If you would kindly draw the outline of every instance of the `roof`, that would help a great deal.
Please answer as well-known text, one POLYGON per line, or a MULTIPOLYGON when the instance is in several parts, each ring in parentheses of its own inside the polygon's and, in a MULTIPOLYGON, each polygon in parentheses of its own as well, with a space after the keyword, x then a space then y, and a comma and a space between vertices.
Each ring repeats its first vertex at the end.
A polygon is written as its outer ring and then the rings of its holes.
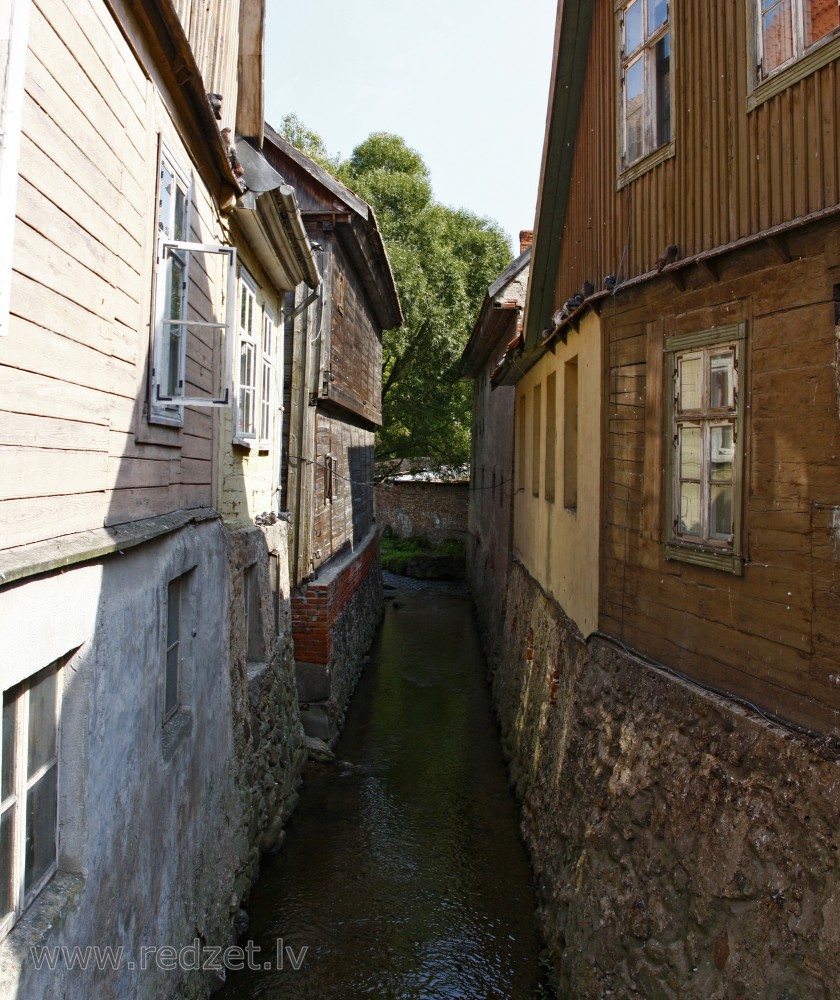
POLYGON ((463 376, 475 378, 494 350, 498 349, 501 354, 516 331, 518 318, 524 306, 529 277, 532 249, 531 245, 509 265, 488 288, 473 330, 457 366, 458 373, 463 376))
POLYGON ((555 309, 555 283, 559 265, 587 61, 594 0, 558 0, 558 11, 546 133, 541 170, 532 259, 524 326, 524 351, 517 363, 517 371, 523 375, 538 359, 544 350, 542 332, 549 325, 553 326, 552 316, 555 309))
POLYGON ((294 189, 300 213, 311 234, 323 223, 329 223, 358 273, 368 299, 383 330, 403 325, 403 315, 388 255, 378 226, 373 208, 313 160, 295 147, 266 123, 263 152, 269 162, 294 189))

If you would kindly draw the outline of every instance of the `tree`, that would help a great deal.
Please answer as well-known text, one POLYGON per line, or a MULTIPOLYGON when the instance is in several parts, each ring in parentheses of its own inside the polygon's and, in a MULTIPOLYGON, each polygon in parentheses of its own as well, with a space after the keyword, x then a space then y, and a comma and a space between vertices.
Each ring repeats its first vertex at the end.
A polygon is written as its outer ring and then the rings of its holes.
POLYGON ((373 133, 333 170, 340 180, 373 206, 391 263, 404 314, 405 326, 383 334, 383 427, 377 436, 376 461, 382 475, 406 460, 413 469, 455 470, 469 462, 471 386, 457 379, 453 370, 469 337, 487 287, 512 259, 508 240, 498 224, 462 209, 451 209, 433 198, 429 171, 420 154, 396 134, 373 133))

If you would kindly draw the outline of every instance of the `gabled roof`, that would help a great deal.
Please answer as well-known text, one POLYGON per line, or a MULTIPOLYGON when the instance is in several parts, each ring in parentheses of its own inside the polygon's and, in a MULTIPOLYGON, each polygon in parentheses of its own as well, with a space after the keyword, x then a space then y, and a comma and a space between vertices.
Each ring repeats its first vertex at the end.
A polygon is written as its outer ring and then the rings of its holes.
POLYGON ((357 272, 379 323, 384 330, 402 326, 403 317, 398 295, 386 249, 372 207, 334 177, 326 170, 291 144, 266 123, 263 155, 294 189, 302 218, 312 233, 314 227, 323 223, 334 226, 336 234, 357 272))
POLYGON ((534 250, 530 276, 524 326, 524 351, 516 366, 523 375, 536 361, 543 351, 542 332, 549 326, 553 328, 552 315, 555 309, 555 283, 559 265, 587 61, 594 0, 559 0, 555 39, 555 48, 549 99, 546 135, 543 153, 534 239, 534 250))
POLYGON ((515 332, 518 318, 524 306, 529 277, 532 247, 530 246, 509 265, 488 288, 474 328, 456 369, 459 375, 475 378, 495 349, 501 356, 515 332))

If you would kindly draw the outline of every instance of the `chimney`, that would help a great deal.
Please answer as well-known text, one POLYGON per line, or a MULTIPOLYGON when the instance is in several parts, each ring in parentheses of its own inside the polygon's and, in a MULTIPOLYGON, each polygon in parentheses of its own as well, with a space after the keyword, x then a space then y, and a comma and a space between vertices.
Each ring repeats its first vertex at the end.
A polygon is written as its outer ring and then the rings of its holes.
POLYGON ((520 256, 529 247, 530 247, 533 241, 533 230, 523 230, 519 232, 520 248, 520 256))

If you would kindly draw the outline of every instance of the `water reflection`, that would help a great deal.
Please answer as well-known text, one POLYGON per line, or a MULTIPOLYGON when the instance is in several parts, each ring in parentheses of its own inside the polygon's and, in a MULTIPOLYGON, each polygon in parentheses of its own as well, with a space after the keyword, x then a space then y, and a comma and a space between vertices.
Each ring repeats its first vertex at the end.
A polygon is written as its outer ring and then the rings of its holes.
POLYGON ((221 998, 292 997, 296 1000, 367 997, 433 1000, 440 998, 522 998, 542 996, 530 872, 517 829, 518 817, 509 790, 484 678, 484 667, 468 597, 451 585, 400 583, 390 594, 385 619, 338 748, 338 764, 311 766, 283 853, 266 863, 252 897, 250 938, 260 946, 259 962, 269 962, 273 968, 231 974, 221 998), (278 970, 278 939, 284 967, 278 970))

